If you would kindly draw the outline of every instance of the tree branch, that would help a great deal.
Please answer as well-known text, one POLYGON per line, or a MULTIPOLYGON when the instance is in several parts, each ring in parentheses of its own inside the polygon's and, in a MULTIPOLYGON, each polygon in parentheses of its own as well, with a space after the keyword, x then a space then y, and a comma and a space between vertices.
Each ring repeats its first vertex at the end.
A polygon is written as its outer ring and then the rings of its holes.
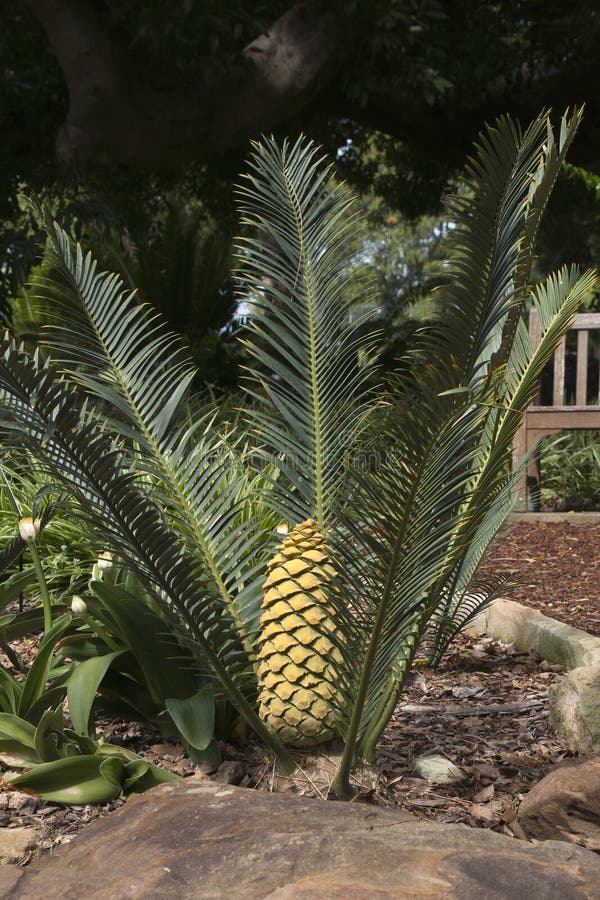
POLYGON ((241 52, 226 76, 211 77, 209 61, 200 60, 196 82, 158 61, 141 60, 103 14, 98 0, 28 0, 62 68, 69 92, 70 109, 57 137, 58 156, 65 161, 124 164, 141 169, 174 168, 193 161, 202 161, 239 146, 261 132, 271 130, 302 112, 315 110, 320 94, 324 113, 381 130, 406 142, 418 153, 449 166, 462 163, 483 123, 507 112, 527 123, 545 106, 561 114, 567 106, 586 104, 586 117, 571 158, 584 163, 597 162, 600 143, 600 102, 596 85, 600 82, 600 64, 594 59, 562 66, 557 71, 531 74, 525 63, 511 78, 485 88, 476 85, 473 94, 451 90, 436 106, 426 103, 421 94, 387 86, 372 87, 364 105, 352 104, 336 77, 345 61, 353 65, 353 43, 359 44, 364 36, 339 29, 341 0, 290 0, 290 9, 241 52))
POLYGON ((336 34, 333 5, 311 0, 297 2, 265 32, 242 51, 233 76, 217 84, 202 75, 191 88, 184 79, 169 78, 161 86, 156 84, 160 66, 133 57, 122 38, 90 0, 29 0, 30 6, 44 30, 65 76, 71 105, 57 138, 57 152, 63 161, 110 162, 145 168, 168 168, 196 160, 203 160, 236 146, 265 130, 271 129, 306 108, 335 72, 341 57, 336 34))

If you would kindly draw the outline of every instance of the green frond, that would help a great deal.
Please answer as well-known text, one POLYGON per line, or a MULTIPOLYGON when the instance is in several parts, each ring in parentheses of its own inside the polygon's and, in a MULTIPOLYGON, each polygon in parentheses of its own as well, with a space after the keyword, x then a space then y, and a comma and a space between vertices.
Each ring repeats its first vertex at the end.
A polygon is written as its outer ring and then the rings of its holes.
POLYGON ((437 666, 452 640, 497 598, 511 588, 510 582, 505 577, 496 577, 488 580, 478 579, 465 590, 453 592, 452 599, 448 604, 449 612, 447 617, 441 612, 446 603, 439 607, 431 620, 420 651, 424 651, 427 657, 427 665, 433 667, 437 666))
MULTIPOLYGON (((542 156, 537 171, 533 173, 529 190, 527 217, 519 259, 515 272, 515 297, 520 298, 528 292, 537 235, 542 217, 568 151, 579 127, 582 117, 582 109, 574 108, 572 113, 568 110, 563 114, 556 136, 549 115, 546 119, 546 138, 542 150, 542 156)), ((496 367, 505 364, 511 349, 516 329, 521 316, 518 304, 507 315, 503 329, 500 346, 492 361, 492 366, 496 367)))
POLYGON ((164 437, 180 410, 181 401, 188 390, 195 373, 189 355, 180 338, 169 331, 163 318, 148 305, 140 303, 134 291, 126 291, 120 278, 113 274, 98 271, 97 263, 90 253, 84 254, 78 243, 72 251, 70 237, 55 223, 47 221, 48 246, 46 259, 54 274, 52 281, 38 278, 35 285, 36 297, 47 300, 53 311, 53 322, 43 328, 42 343, 47 343, 57 364, 96 395, 101 396, 148 440, 158 442, 164 437))
POLYGON ((508 117, 502 117, 480 137, 475 156, 469 162, 462 191, 449 205, 449 216, 457 222, 452 239, 454 248, 447 274, 448 284, 440 290, 446 313, 444 327, 453 346, 456 364, 463 375, 463 383, 475 387, 490 375, 489 366, 493 358, 495 368, 504 362, 509 352, 520 306, 525 301, 532 258, 532 246, 539 221, 563 158, 579 124, 580 114, 562 118, 558 142, 554 138, 548 114, 543 112, 523 133, 508 117))
POLYGON ((238 191, 242 223, 247 230, 238 247, 239 277, 250 293, 244 299, 251 303, 252 319, 246 345, 253 359, 248 389, 255 402, 250 421, 269 455, 274 457, 283 474, 275 491, 283 517, 292 524, 312 516, 323 530, 336 501, 344 469, 344 458, 360 432, 366 410, 366 386, 373 367, 362 358, 374 337, 365 333, 363 317, 352 317, 344 284, 350 279, 365 281, 363 299, 368 304, 372 287, 357 256, 361 248, 361 218, 354 199, 343 186, 334 183, 330 166, 324 165, 315 146, 301 137, 292 148, 286 141, 280 149, 272 139, 255 144, 250 169, 238 191))
MULTIPOLYGON (((514 475, 501 481, 495 497, 483 512, 478 525, 466 549, 459 553, 452 578, 442 592, 439 602, 427 626, 429 665, 437 666, 449 644, 460 631, 497 596, 498 584, 486 574, 484 580, 474 580, 482 559, 491 542, 505 522, 514 505, 514 475)), ((500 588, 506 588, 506 582, 501 580, 500 588)))
MULTIPOLYGON (((495 594, 496 585, 477 577, 477 565, 484 550, 511 507, 511 480, 508 476, 513 439, 543 367, 593 282, 593 275, 562 272, 536 291, 534 302, 544 308, 541 346, 534 352, 520 319, 527 301, 526 282, 530 270, 533 236, 558 163, 549 143, 549 122, 543 115, 523 134, 506 118, 486 135, 468 171, 468 192, 456 199, 453 209, 457 223, 447 285, 441 295, 446 311, 443 330, 423 339, 412 389, 398 383, 384 440, 392 465, 385 463, 367 478, 356 478, 354 515, 336 535, 336 545, 347 579, 343 589, 356 611, 365 639, 358 643, 357 685, 345 714, 346 749, 336 780, 336 790, 345 793, 352 757, 369 756, 394 707, 413 658, 425 635, 433 635, 433 655, 436 659, 451 639, 495 594), (351 553, 364 558, 370 572, 366 578, 345 563, 351 553)), ((557 155, 564 151, 578 122, 564 120, 557 155)))
POLYGON ((580 276, 575 268, 565 268, 547 277, 545 282, 535 287, 531 296, 540 321, 541 339, 534 352, 524 320, 519 322, 511 348, 503 378, 499 380, 499 408, 497 416, 495 443, 496 447, 510 446, 520 424, 522 415, 535 397, 542 372, 559 342, 569 329, 574 315, 596 284, 597 276, 592 269, 580 276))
POLYGON ((176 622, 202 665, 207 666, 225 693, 248 722, 278 754, 285 766, 290 763, 278 741, 263 726, 254 709, 256 684, 251 662, 226 607, 203 570, 174 529, 166 522, 156 501, 147 496, 136 475, 129 470, 121 449, 106 431, 99 427, 76 391, 63 379, 59 379, 47 364, 42 369, 5 336, 0 342, 0 388, 3 400, 20 430, 25 446, 78 503, 80 515, 99 531, 152 592, 170 620, 176 622), (39 439, 40 427, 52 436, 43 444, 39 439), (76 482, 69 476, 72 472, 80 473, 76 482))
MULTIPOLYGON (((250 595, 251 576, 257 566, 265 564, 272 541, 272 528, 252 531, 252 539, 240 540, 240 527, 250 490, 243 491, 248 472, 240 467, 232 478, 230 445, 220 432, 213 427, 214 410, 202 411, 190 419, 184 404, 195 371, 181 339, 170 332, 162 316, 138 300, 134 292, 126 292, 119 277, 98 271, 97 262, 78 245, 72 250, 68 235, 55 224, 47 223, 49 238, 47 259, 55 278, 46 284, 45 297, 52 301, 56 321, 43 329, 44 342, 61 368, 95 400, 101 400, 103 415, 129 446, 138 471, 144 471, 167 516, 192 553, 201 553, 206 563, 206 575, 225 604, 248 654, 253 652, 253 638, 260 607, 260 590, 257 586, 250 595), (245 591, 238 590, 239 572, 244 573, 245 591)), ((39 295, 44 295, 44 284, 39 278, 35 287, 39 295)))
POLYGON ((446 402, 446 415, 433 423, 428 419, 426 407, 414 406, 394 422, 404 448, 404 458, 400 461, 392 456, 375 472, 356 477, 353 507, 356 511, 356 521, 349 520, 335 534, 334 545, 341 564, 343 592, 358 609, 364 634, 363 651, 355 661, 357 676, 353 702, 347 711, 346 739, 361 755, 380 716, 382 705, 387 707, 390 684, 402 681, 418 645, 427 616, 431 614, 447 573, 447 548, 456 530, 459 512, 469 493, 478 438, 485 418, 485 411, 472 404, 457 407, 449 397, 446 402), (351 578, 353 571, 344 565, 349 554, 368 560, 368 568, 351 578))
POLYGON ((573 316, 595 284, 595 274, 589 271, 579 278, 576 270, 565 268, 535 289, 533 302, 540 318, 541 339, 538 347, 533 350, 525 321, 520 319, 511 347, 507 365, 496 373, 494 386, 498 403, 489 405, 488 417, 483 433, 470 496, 462 511, 462 517, 454 540, 449 548, 448 560, 454 559, 454 575, 434 616, 439 625, 432 653, 433 664, 437 663, 448 643, 476 612, 475 600, 479 598, 481 608, 490 600, 481 592, 470 589, 470 583, 486 548, 510 511, 513 501, 514 482, 519 473, 514 469, 511 479, 506 477, 515 436, 525 411, 537 391, 540 376, 554 349, 571 324, 573 316))

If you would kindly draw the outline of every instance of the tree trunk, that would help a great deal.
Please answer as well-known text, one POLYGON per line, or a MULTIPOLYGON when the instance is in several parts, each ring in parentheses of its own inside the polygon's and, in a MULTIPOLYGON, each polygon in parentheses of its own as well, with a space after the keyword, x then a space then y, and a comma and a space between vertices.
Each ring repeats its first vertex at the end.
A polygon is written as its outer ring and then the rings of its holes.
POLYGON ((45 32, 64 74, 71 100, 68 115, 57 136, 57 148, 60 159, 123 164, 146 169, 178 167, 190 161, 207 159, 276 126, 306 108, 332 76, 341 59, 335 30, 334 4, 323 4, 315 0, 296 2, 278 21, 243 50, 227 80, 214 81, 201 70, 197 82, 190 86, 175 72, 166 72, 163 62, 138 59, 126 46, 124 40, 90 0, 28 0, 45 32))

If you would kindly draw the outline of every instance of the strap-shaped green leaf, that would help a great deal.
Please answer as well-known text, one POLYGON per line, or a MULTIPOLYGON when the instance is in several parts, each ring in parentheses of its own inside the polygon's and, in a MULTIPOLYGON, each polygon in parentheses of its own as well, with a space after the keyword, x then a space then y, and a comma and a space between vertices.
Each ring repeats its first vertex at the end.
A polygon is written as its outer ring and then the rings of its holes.
POLYGON ((72 620, 72 616, 67 614, 55 621, 51 629, 44 635, 35 658, 24 682, 17 713, 25 719, 34 705, 42 696, 45 690, 52 663, 53 656, 57 642, 67 632, 72 620))
POLYGON ((112 662, 125 651, 118 651, 101 656, 93 657, 78 664, 67 681, 67 695, 71 720, 75 731, 81 734, 89 735, 89 720, 96 693, 100 684, 112 662))
POLYGON ((35 750, 35 727, 30 723, 18 716, 2 712, 0 715, 0 741, 12 741, 17 742, 28 748, 35 750))
POLYGON ((91 580, 90 585, 91 589, 99 600, 103 609, 107 610, 118 634, 136 658, 150 694, 157 705, 164 706, 166 696, 186 697, 195 692, 196 682, 193 656, 182 657, 183 650, 166 627, 165 622, 151 610, 146 602, 130 593, 121 585, 113 585, 105 581, 91 580))
POLYGON ((125 759, 119 755, 108 758, 97 755, 84 755, 64 758, 34 766, 21 775, 5 777, 5 781, 12 788, 20 789, 33 793, 50 802, 81 805, 106 802, 119 796, 122 790, 125 771, 125 759))
POLYGON ((215 716, 215 708, 214 693, 209 684, 205 685, 193 695, 185 699, 167 698, 166 707, 180 733, 188 744, 199 750, 205 750, 211 742, 214 734, 215 716))

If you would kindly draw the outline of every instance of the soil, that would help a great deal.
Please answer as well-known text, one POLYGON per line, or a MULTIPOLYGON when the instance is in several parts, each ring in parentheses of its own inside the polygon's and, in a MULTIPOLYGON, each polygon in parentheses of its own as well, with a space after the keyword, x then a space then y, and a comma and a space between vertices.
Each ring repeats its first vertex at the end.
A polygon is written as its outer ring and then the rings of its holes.
MULTIPOLYGON (((525 794, 557 763, 571 756, 548 728, 548 688, 565 670, 488 638, 460 637, 453 643, 437 671, 414 668, 398 708, 380 742, 373 766, 361 769, 355 777, 357 800, 406 809, 421 817, 499 831, 516 838, 524 838, 514 815, 525 794), (459 782, 438 786, 415 776, 412 770, 416 757, 441 754, 462 770, 459 782)), ((490 548, 484 562, 491 573, 504 573, 520 585, 505 596, 600 636, 600 525, 522 522, 505 531, 490 548)), ((325 748, 317 757, 296 753, 298 768, 292 779, 278 779, 271 759, 260 745, 222 746, 224 762, 216 773, 196 770, 177 744, 162 741, 151 728, 129 723, 106 723, 105 739, 126 746, 165 768, 184 776, 209 777, 258 789, 285 790, 326 799, 335 773, 335 748, 325 748)), ((24 865, 55 846, 72 840, 79 830, 122 805, 120 800, 102 806, 68 807, 53 805, 21 793, 0 792, 0 826, 36 825, 41 831, 37 847, 19 864, 24 865)))

